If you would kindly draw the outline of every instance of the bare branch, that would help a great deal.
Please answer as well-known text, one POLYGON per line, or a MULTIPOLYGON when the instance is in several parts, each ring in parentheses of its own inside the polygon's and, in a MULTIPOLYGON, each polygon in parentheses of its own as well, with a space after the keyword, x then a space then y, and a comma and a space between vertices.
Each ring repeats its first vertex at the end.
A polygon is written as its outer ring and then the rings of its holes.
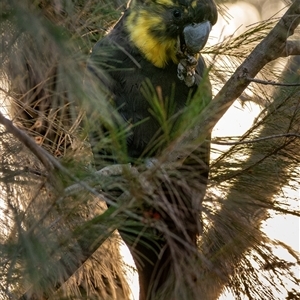
MULTIPOLYGON (((29 137, 26 133, 18 128, 0 112, 0 122, 5 128, 8 133, 10 133, 28 148, 42 163, 48 172, 49 171, 56 169, 67 175, 70 178, 77 183, 62 191, 64 196, 56 200, 59 201, 66 195, 69 195, 75 192, 85 190, 102 200, 103 200, 110 205, 110 209, 103 214, 86 223, 74 232, 75 245, 73 242, 69 247, 69 253, 73 253, 74 249, 78 249, 78 244, 82 251, 82 257, 75 264, 70 266, 67 262, 69 257, 67 254, 60 259, 57 263, 64 266, 66 274, 62 280, 64 282, 87 260, 115 229, 119 227, 121 223, 115 223, 114 226, 110 226, 107 231, 100 238, 98 230, 93 230, 92 227, 101 224, 102 220, 107 215, 111 216, 119 212, 119 204, 115 203, 93 188, 86 182, 80 180, 67 169, 58 162, 52 155, 35 143, 33 139, 29 137)), ((123 174, 124 168, 130 168, 130 165, 116 165, 108 168, 105 168, 97 172, 97 175, 107 176, 123 174)), ((122 208, 123 218, 124 220, 128 216, 142 224, 146 224, 144 218, 132 212, 131 210, 122 208)), ((36 299, 36 295, 34 292, 34 287, 32 287, 22 295, 19 299, 36 299)), ((61 287, 61 282, 54 282, 55 280, 44 275, 41 280, 47 278, 54 288, 55 291, 61 287)), ((55 180, 50 171, 48 175, 52 180, 50 181, 55 182, 55 180)), ((43 296, 46 298, 50 297, 46 291, 43 296)), ((128 196, 125 192, 121 197, 126 197, 128 196)), ((133 168, 132 173, 137 171, 133 168)))
POLYGON ((279 83, 274 81, 268 80, 268 81, 252 78, 247 77, 246 79, 251 82, 253 82, 265 85, 280 86, 284 86, 286 87, 291 86, 289 87, 296 86, 300 86, 300 83, 279 83))
MULTIPOLYGON (((72 188, 80 190, 84 190, 88 191, 95 196, 104 201, 111 206, 112 206, 118 209, 119 205, 109 199, 94 189, 87 183, 80 180, 75 176, 66 168, 62 165, 50 154, 46 150, 42 148, 38 145, 24 132, 18 128, 13 125, 12 121, 4 117, 4 116, 0 111, 0 124, 4 125, 7 131, 12 134, 31 151, 43 164, 48 170, 52 170, 55 168, 65 174, 75 182, 77 183, 70 187, 69 186, 70 190, 66 189, 67 193, 72 193, 72 188), (83 188, 79 188, 80 185, 83 188)), ((128 167, 128 165, 117 165, 110 168, 105 168, 95 173, 99 175, 101 174, 106 176, 120 174, 122 168, 122 172, 124 167, 128 167)), ((140 217, 129 210, 123 210, 124 213, 131 217, 140 221, 140 217)))
MULTIPOLYGON (((8 133, 10 133, 28 148, 42 163, 48 171, 56 168, 68 176, 77 183, 64 190, 65 195, 69 195, 79 191, 86 190, 95 196, 109 204, 112 210, 107 212, 110 214, 120 207, 118 204, 105 197, 104 195, 99 193, 87 183, 78 179, 57 161, 52 155, 35 143, 33 139, 29 137, 26 133, 13 125, 12 121, 4 117, 4 116, 0 111, 0 122, 5 128, 8 133)), ((99 238, 99 234, 97 230, 90 229, 100 223, 103 218, 101 214, 100 216, 88 222, 79 228, 74 234, 74 238, 79 243, 71 244, 69 247, 69 252, 71 253, 77 249, 79 244, 82 250, 82 258, 75 264, 71 266, 67 263, 68 259, 68 255, 62 257, 58 262, 65 267, 66 274, 63 280, 64 283, 93 253, 104 241, 119 225, 111 226, 108 231, 99 238)), ((130 167, 130 165, 115 165, 96 172, 96 175, 108 176, 113 175, 121 175, 125 167, 130 167)), ((138 221, 143 222, 143 218, 126 209, 122 209, 123 215, 126 219, 126 215, 138 221)), ((36 295, 33 288, 31 288, 26 292, 18 299, 36 299, 36 295)), ((52 279, 49 279, 55 288, 56 291, 62 284, 58 282, 54 283, 52 279)), ((47 292, 43 295, 48 298, 47 292)), ((132 172, 137 172, 134 168, 132 172)), ((56 200, 60 201, 62 197, 56 200)), ((46 274, 44 278, 48 278, 46 274)), ((51 178, 51 173, 49 175, 51 178)))
POLYGON ((178 152, 181 152, 181 146, 186 144, 198 136, 198 138, 195 142, 192 149, 188 149, 192 151, 198 147, 199 143, 203 142, 208 134, 233 103, 242 93, 246 89, 250 82, 246 78, 254 78, 263 67, 268 63, 276 59, 286 50, 287 40, 289 36, 293 35, 294 31, 298 26, 300 22, 300 0, 295 0, 293 3, 284 15, 265 38, 258 44, 252 52, 238 68, 211 102, 208 104, 199 117, 199 122, 195 128, 188 132, 182 137, 176 141, 176 145, 171 145, 171 147, 166 150, 167 156, 172 160, 179 156, 178 152))
POLYGON ((45 150, 35 143, 33 139, 29 137, 26 133, 13 125, 12 121, 8 119, 0 112, 0 123, 4 126, 8 133, 10 133, 14 136, 22 143, 38 158, 48 171, 52 170, 54 169, 54 165, 52 160, 50 156, 45 150))

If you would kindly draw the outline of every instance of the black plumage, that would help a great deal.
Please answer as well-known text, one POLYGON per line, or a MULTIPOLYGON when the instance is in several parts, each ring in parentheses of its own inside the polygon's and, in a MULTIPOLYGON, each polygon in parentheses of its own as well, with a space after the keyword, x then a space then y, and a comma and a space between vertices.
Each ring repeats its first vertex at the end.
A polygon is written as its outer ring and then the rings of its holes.
MULTIPOLYGON (((166 119, 169 124, 169 135, 175 134, 177 123, 186 106, 195 94, 207 68, 201 54, 188 53, 189 49, 201 49, 204 45, 195 45, 195 41, 188 41, 182 32, 187 25, 197 22, 207 29, 205 22, 215 24, 217 17, 216 5, 211 0, 187 1, 165 0, 161 1, 135 0, 111 31, 101 40, 94 47, 88 64, 88 68, 108 91, 113 101, 113 105, 127 125, 131 126, 126 138, 127 152, 130 161, 135 163, 137 159, 155 157, 166 147, 168 141, 162 138, 164 130, 159 118, 155 112, 151 100, 155 97, 164 104, 167 115, 166 119), (135 26, 146 26, 150 27, 144 31, 139 28, 140 32, 145 32, 145 36, 140 35, 140 39, 151 39, 149 45, 166 44, 164 56, 166 61, 162 59, 157 61, 155 57, 148 56, 146 45, 134 39, 130 33, 135 30, 135 26), (181 61, 187 58, 197 57, 197 61, 192 75, 193 83, 188 85, 185 80, 180 80, 178 74, 178 67, 181 61), (148 22, 139 22, 137 18, 143 18, 144 15, 148 22), (154 92, 147 95, 146 90, 154 92), (173 44, 175 49, 168 46, 173 44), (188 43, 193 47, 188 47, 188 43)), ((176 172, 188 183, 183 185, 181 178, 169 177, 175 182, 172 186, 162 178, 161 187, 172 205, 177 206, 178 216, 186 226, 186 233, 180 232, 173 219, 164 210, 157 212, 173 233, 195 247, 197 235, 201 233, 200 219, 201 205, 207 183, 210 145, 205 141, 199 148, 186 158, 176 172), (173 196, 174 188, 177 192, 173 196)), ((140 279, 141 300, 153 298, 158 290, 162 287, 172 271, 171 253, 167 242, 162 233, 157 233, 157 239, 152 242, 142 237, 138 234, 130 238, 120 232, 129 247, 137 265, 140 279)), ((103 152, 95 146, 97 142, 97 134, 92 134, 92 141, 96 165, 103 152)), ((210 97, 210 85, 206 83, 205 97, 210 97)), ((145 224, 141 224, 138 230, 142 231, 145 224)), ((206 33, 203 39, 206 43, 207 38, 206 33)), ((154 233, 151 227, 148 232, 154 233)), ((95 127, 104 125, 99 123, 95 127)), ((145 211, 149 210, 148 206, 145 211)))
MULTIPOLYGON (((195 70, 196 82, 193 86, 189 87, 182 81, 178 79, 177 72, 177 64, 169 61, 164 68, 157 67, 147 60, 144 55, 130 40, 129 34, 126 30, 125 21, 127 17, 128 10, 111 31, 94 46, 88 65, 88 69, 98 76, 99 80, 107 87, 112 95, 115 107, 123 118, 128 124, 132 124, 141 123, 137 126, 133 126, 131 133, 128 134, 127 143, 128 156, 132 158, 137 158, 142 155, 145 157, 153 156, 157 151, 153 152, 154 143, 152 138, 159 136, 160 125, 156 117, 151 110, 151 105, 140 90, 147 78, 154 88, 160 87, 161 94, 159 95, 163 99, 169 98, 170 102, 169 105, 173 106, 170 110, 174 114, 183 109, 187 102, 194 94, 206 68, 204 61, 200 54, 197 65, 195 70), (103 75, 104 68, 107 73, 103 75)), ((141 35, 141 39, 146 38, 141 35)))

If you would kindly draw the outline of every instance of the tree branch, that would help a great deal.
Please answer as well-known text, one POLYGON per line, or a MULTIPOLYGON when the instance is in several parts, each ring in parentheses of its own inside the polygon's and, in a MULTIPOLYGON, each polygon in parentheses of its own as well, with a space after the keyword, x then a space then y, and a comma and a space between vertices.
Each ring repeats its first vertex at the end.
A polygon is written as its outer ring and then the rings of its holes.
MULTIPOLYGON (((239 174, 235 178, 222 204, 220 211, 212 216, 212 224, 202 237, 202 252, 215 267, 209 270, 201 269, 202 275, 203 300, 217 299, 222 292, 225 286, 234 281, 235 271, 240 262, 247 259, 246 255, 249 250, 259 251, 265 239, 260 229, 261 221, 267 219, 267 210, 271 208, 277 209, 273 199, 281 190, 283 186, 289 184, 291 177, 291 173, 299 163, 299 124, 300 114, 298 96, 294 89, 290 90, 281 88, 274 91, 273 104, 268 107, 268 114, 259 135, 259 143, 254 144, 249 150, 249 158, 243 161, 239 158, 239 174), (280 137, 283 130, 287 132, 290 130, 294 131, 289 139, 270 142, 266 137, 280 137), (223 276, 219 277, 215 271, 221 272, 223 276), (214 289, 210 289, 213 281, 214 289)), ((299 70, 300 55, 291 59, 282 76, 287 81, 299 80, 300 76, 295 70, 299 70)), ((228 157, 226 163, 231 164, 233 157, 228 157)), ((221 166, 216 164, 215 169, 221 166)))
MULTIPOLYGON (((77 183, 61 192, 65 195, 84 190, 88 191, 95 196, 109 204, 111 207, 101 215, 87 222, 76 230, 74 233, 72 242, 68 246, 68 252, 58 260, 57 265, 61 265, 64 266, 65 275, 60 282, 55 279, 44 274, 41 278, 41 281, 48 279, 49 285, 56 290, 60 288, 62 283, 72 276, 83 263, 96 251, 112 232, 121 225, 115 222, 109 227, 105 233, 100 236, 97 227, 98 225, 103 223, 103 219, 109 218, 116 212, 120 205, 112 201, 103 195, 99 193, 86 182, 80 180, 72 174, 63 166, 50 154, 44 149, 35 143, 35 141, 23 131, 18 128, 0 112, 0 123, 5 127, 6 131, 14 136, 32 152, 42 163, 45 167, 47 171, 58 170, 65 174, 77 183), (72 264, 68 264, 69 257, 68 253, 76 253, 78 250, 78 245, 82 252, 82 257, 72 264)), ((97 172, 97 175, 108 176, 122 173, 125 167, 131 167, 127 165, 117 165, 110 168, 105 168, 97 172)), ((142 223, 144 222, 143 218, 135 214, 128 209, 122 209, 123 219, 129 216, 133 219, 142 223)), ((34 291, 36 287, 32 287, 22 295, 19 299, 28 300, 36 299, 37 296, 34 291)), ((50 171, 48 175, 50 178, 52 183, 56 182, 50 171)), ((50 293, 46 291, 43 296, 46 300, 49 298, 50 293)), ((31 232, 30 230, 27 232, 28 236, 31 232)), ((57 201, 62 200, 61 196, 57 201)), ((69 240, 65 242, 70 242, 69 240)))
POLYGON ((49 156, 48 152, 35 143, 26 133, 13 125, 12 121, 8 119, 0 112, 0 124, 1 124, 5 127, 6 131, 14 136, 23 144, 38 158, 48 171, 50 171, 54 169, 54 165, 50 155, 49 156))
MULTIPOLYGON (((182 154, 181 148, 185 145, 189 143, 189 145, 196 135, 198 138, 194 143, 193 148, 188 150, 191 152, 197 148, 205 139, 208 134, 233 103, 242 93, 246 89, 250 82, 246 78, 254 78, 265 65, 281 56, 283 53, 287 53, 286 49, 287 45, 291 45, 291 41, 287 41, 288 37, 292 35, 300 22, 300 0, 295 0, 293 3, 284 15, 265 38, 258 44, 252 52, 238 68, 215 97, 205 108, 199 117, 199 122, 196 127, 176 141, 177 142, 166 149, 168 159, 173 160, 182 154)), ((298 41, 292 45, 294 45, 298 45, 298 41)))
MULTIPOLYGON (((0 111, 0 124, 4 125, 6 131, 14 136, 32 152, 42 163, 45 167, 47 171, 56 169, 67 175, 71 179, 76 183, 64 191, 67 193, 72 193, 72 188, 78 192, 84 190, 88 191, 95 196, 104 201, 111 206, 117 208, 120 206, 95 190, 86 182, 80 180, 75 176, 56 159, 43 148, 35 143, 35 141, 22 130, 13 125, 12 121, 8 120, 0 111)), ((101 175, 105 176, 114 175, 118 175, 122 173, 125 168, 130 168, 130 165, 117 165, 105 168, 95 173, 95 175, 101 175)), ((123 212, 132 218, 139 219, 137 215, 128 210, 124 210, 123 212)), ((53 184, 56 181, 52 181, 53 184)), ((51 174, 48 175, 51 176, 51 174)))

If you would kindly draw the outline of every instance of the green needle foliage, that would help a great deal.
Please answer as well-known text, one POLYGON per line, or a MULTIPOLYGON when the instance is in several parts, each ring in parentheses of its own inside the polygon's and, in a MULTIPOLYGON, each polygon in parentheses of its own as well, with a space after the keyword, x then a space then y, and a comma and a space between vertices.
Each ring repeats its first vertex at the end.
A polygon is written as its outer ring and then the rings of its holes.
MULTIPOLYGON (((1 113, 13 121, 14 128, 21 128, 34 142, 26 142, 6 126, 0 126, 0 299, 109 299, 114 300, 129 299, 130 291, 125 276, 125 268, 119 250, 121 240, 118 230, 124 239, 131 240, 138 234, 145 246, 160 244, 162 234, 170 246, 174 272, 166 286, 155 299, 201 299, 216 300, 226 289, 238 299, 300 299, 295 288, 287 288, 288 284, 300 284, 293 270, 300 264, 298 252, 280 241, 273 240, 264 234, 261 227, 272 214, 299 216, 296 200, 281 192, 284 187, 299 189, 300 179, 300 87, 272 87, 252 83, 238 101, 260 103, 261 112, 250 129, 241 136, 224 139, 215 137, 213 141, 232 143, 231 148, 222 152, 212 142, 212 152, 219 151, 218 158, 211 161, 209 182, 203 207, 203 216, 199 223, 203 233, 198 240, 198 252, 183 243, 187 230, 186 218, 194 213, 192 204, 187 211, 180 211, 165 195, 166 189, 175 200, 178 192, 188 196, 200 190, 196 170, 189 166, 182 170, 177 160, 169 160, 168 151, 181 140, 192 127, 196 126, 209 97, 205 80, 177 122, 167 117, 172 111, 173 94, 166 100, 146 81, 142 91, 152 104, 151 110, 161 124, 163 135, 151 144, 153 150, 167 144, 167 149, 151 161, 131 167, 126 152, 126 135, 129 129, 123 122, 109 98, 105 87, 94 81, 86 71, 86 64, 91 48, 109 29, 120 16, 126 5, 125 1, 68 0, 32 1, 2 0, 0 20, 1 36, 1 71, 0 79, 1 113), (99 140, 99 149, 103 149, 103 163, 97 173, 94 168, 88 133, 96 128, 99 140), (50 158, 40 149, 40 153, 49 163, 48 167, 37 157, 32 145, 38 144, 50 154, 50 158), (277 257, 275 247, 287 250, 291 257, 290 261, 277 257), (173 229, 152 212, 157 211, 175 225, 173 229), (107 131, 103 132, 98 124, 105 124, 107 131), (87 124, 85 117, 86 111, 91 118, 87 124), (113 165, 115 161, 125 163, 121 165, 113 165)), ((214 95, 241 62, 265 36, 277 21, 269 20, 254 25, 240 36, 204 50, 208 64, 212 62, 209 73, 214 95)), ((281 82, 299 83, 299 55, 289 59, 281 59, 280 72, 271 63, 261 71, 259 76, 281 82)), ((196 137, 179 147, 181 157, 185 157, 199 141, 196 137)))

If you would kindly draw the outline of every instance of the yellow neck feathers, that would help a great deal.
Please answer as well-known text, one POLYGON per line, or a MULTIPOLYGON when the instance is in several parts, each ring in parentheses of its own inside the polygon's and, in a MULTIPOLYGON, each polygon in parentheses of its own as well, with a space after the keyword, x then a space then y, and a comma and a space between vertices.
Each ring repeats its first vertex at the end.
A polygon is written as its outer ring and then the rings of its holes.
POLYGON ((179 63, 176 56, 176 45, 177 41, 174 39, 167 39, 164 37, 159 38, 153 34, 153 28, 160 32, 165 32, 165 26, 161 20, 159 16, 151 15, 145 10, 142 9, 137 11, 131 11, 128 17, 126 22, 126 26, 130 36, 131 40, 138 49, 142 52, 146 59, 150 61, 154 65, 159 68, 164 68, 170 60, 175 63, 179 63))

